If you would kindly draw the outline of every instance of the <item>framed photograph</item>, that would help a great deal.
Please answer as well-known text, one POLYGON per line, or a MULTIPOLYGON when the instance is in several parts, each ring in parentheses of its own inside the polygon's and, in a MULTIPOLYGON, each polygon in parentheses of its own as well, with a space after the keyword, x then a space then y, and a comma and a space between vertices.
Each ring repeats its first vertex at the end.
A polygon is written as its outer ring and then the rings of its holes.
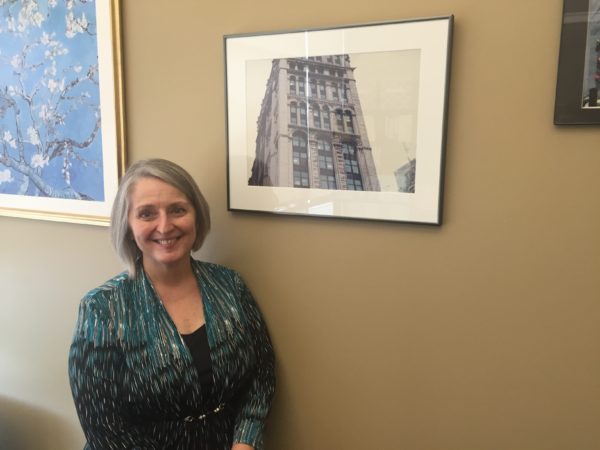
POLYGON ((554 123, 558 125, 569 124, 600 124, 600 100, 599 96, 600 80, 600 0, 564 0, 559 62, 556 93, 554 123))
POLYGON ((125 162, 119 0, 33 0, 0 2, 0 215, 100 225, 108 225, 112 203, 125 162))
POLYGON ((228 163, 228 209, 236 211, 254 211, 281 214, 423 223, 439 225, 441 221, 443 172, 453 16, 319 29, 225 36, 228 163))

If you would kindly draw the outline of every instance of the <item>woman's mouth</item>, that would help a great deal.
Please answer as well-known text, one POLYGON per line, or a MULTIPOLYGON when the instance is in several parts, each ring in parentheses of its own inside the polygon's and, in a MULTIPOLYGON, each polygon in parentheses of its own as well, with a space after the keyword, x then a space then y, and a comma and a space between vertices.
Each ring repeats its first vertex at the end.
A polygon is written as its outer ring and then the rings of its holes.
POLYGON ((178 238, 171 238, 167 239, 157 239, 154 241, 161 245, 168 246, 174 243, 175 243, 178 238))

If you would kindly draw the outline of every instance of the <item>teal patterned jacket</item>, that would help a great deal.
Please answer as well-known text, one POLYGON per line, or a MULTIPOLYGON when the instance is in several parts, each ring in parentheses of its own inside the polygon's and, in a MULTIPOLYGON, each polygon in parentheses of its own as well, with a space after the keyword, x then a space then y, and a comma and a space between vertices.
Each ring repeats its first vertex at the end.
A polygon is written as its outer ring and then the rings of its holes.
POLYGON ((85 449, 230 450, 233 442, 246 443, 263 450, 263 430, 275 388, 274 353, 263 319, 249 290, 236 272, 223 266, 191 260, 202 293, 213 374, 212 390, 201 386, 189 351, 141 267, 134 279, 123 273, 90 292, 82 299, 69 356, 69 378, 76 408, 87 442, 85 449))

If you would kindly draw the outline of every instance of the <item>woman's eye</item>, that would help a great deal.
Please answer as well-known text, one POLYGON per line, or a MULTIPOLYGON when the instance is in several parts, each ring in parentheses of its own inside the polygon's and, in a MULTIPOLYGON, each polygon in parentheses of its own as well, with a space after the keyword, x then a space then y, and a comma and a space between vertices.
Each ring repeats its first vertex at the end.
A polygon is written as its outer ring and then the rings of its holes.
POLYGON ((185 214, 186 213, 186 209, 184 207, 178 206, 173 208, 173 213, 179 215, 185 214))
POLYGON ((149 219, 153 217, 153 212, 148 210, 142 210, 138 212, 138 218, 141 219, 149 219))

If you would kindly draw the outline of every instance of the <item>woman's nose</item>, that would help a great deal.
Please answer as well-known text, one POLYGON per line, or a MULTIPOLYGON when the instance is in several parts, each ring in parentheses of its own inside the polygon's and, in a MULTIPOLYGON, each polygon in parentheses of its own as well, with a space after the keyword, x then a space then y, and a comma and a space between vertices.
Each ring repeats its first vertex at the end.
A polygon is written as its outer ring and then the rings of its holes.
POLYGON ((164 213, 162 213, 159 217, 157 227, 157 231, 158 231, 163 234, 168 233, 172 228, 172 223, 170 218, 168 214, 164 213))

